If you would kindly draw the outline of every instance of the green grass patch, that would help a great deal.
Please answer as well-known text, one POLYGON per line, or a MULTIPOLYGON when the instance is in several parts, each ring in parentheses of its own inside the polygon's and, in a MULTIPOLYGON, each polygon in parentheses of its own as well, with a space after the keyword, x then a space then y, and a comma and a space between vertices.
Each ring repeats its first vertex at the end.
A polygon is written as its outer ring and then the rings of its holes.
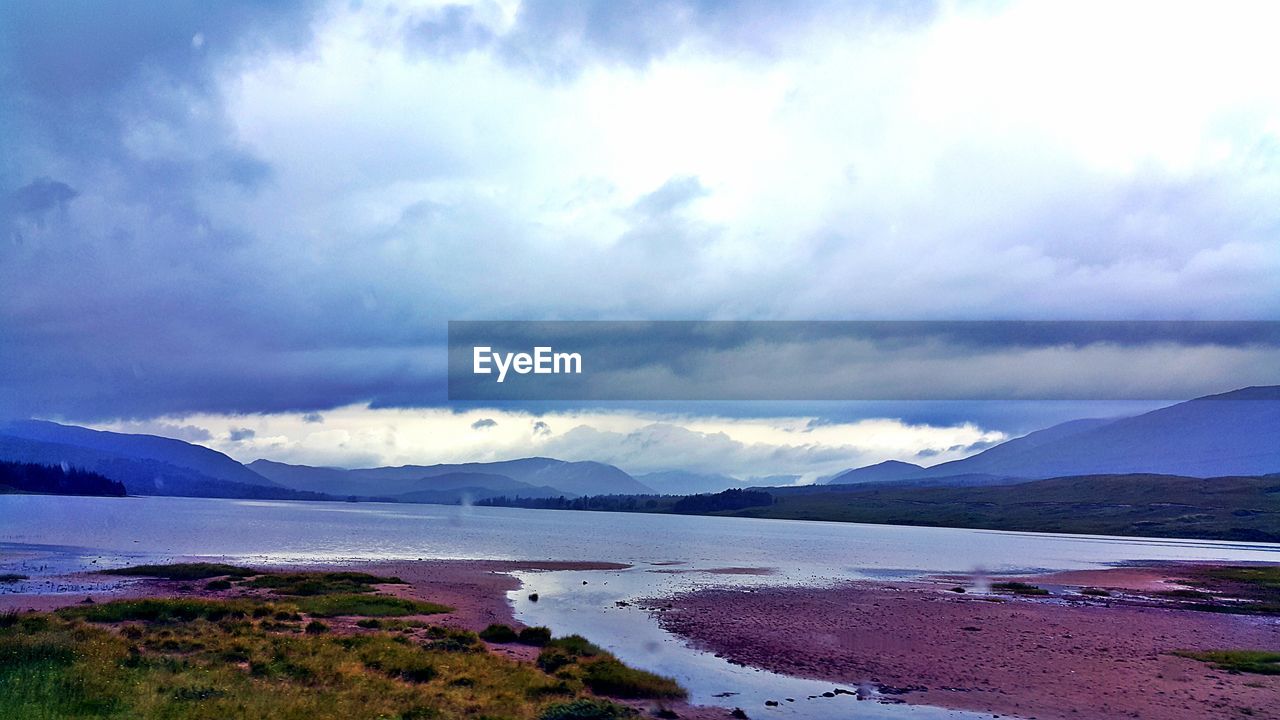
POLYGON ((1001 592, 1007 592, 1019 595, 1032 596, 1046 596, 1050 594, 1048 591, 1035 585, 1016 581, 1008 581, 994 583, 991 589, 1001 592))
POLYGON ((1098 597, 1110 597, 1111 593, 1107 590, 1099 588, 1092 588, 1086 587, 1079 591, 1082 595, 1098 597))
POLYGON ((1209 569, 1206 573, 1207 576, 1216 579, 1244 583, 1272 590, 1280 591, 1280 566, 1229 566, 1209 569))
POLYGON ((1216 669, 1236 673, 1248 673, 1272 675, 1280 675, 1280 653, 1267 651, 1241 650, 1217 650, 1213 651, 1177 651, 1172 654, 1209 663, 1216 669))
POLYGON ((620 720, 624 718, 632 718, 638 715, 638 711, 631 708, 604 700, 588 699, 579 699, 565 703, 559 703, 549 707, 539 716, 539 720, 620 720))
POLYGON ((349 594, 341 595, 325 595, 295 598, 294 602, 300 611, 318 617, 352 616, 375 617, 387 617, 437 614, 450 612, 452 608, 438 604, 382 595, 349 594))
POLYGON ((494 643, 514 643, 518 638, 517 632, 507 625, 503 624, 491 624, 479 633, 479 637, 483 640, 494 643))
POLYGON ((357 572, 309 572, 307 573, 264 574, 257 577, 248 583, 249 587, 269 589, 276 594, 296 596, 308 596, 370 593, 374 592, 378 584, 404 584, 403 580, 397 577, 383 577, 357 572))
POLYGON ((548 641, 537 658, 538 667, 557 676, 579 678, 593 693, 627 699, 675 699, 687 697, 687 693, 675 680, 642 670, 628 667, 611 654, 579 635, 573 635, 548 641))
POLYGON ((225 619, 239 619, 251 617, 256 613, 263 615, 270 614, 272 607, 246 600, 221 601, 185 598, 150 598, 148 599, 122 600, 104 603, 69 607, 56 611, 61 617, 99 623, 116 623, 130 621, 141 621, 157 623, 186 622, 197 620, 219 621, 225 619))
POLYGON ((638 669, 628 667, 610 655, 587 661, 583 665, 582 682, 595 693, 614 697, 632 699, 679 699, 687 696, 686 691, 673 679, 638 669))
POLYGON ((548 628, 541 626, 523 627, 519 632, 517 636, 517 643, 539 647, 544 646, 551 641, 552 636, 551 632, 548 628))
POLYGON ((201 562, 197 563, 185 563, 142 565, 99 571, 103 574, 123 576, 137 576, 152 577, 171 580, 197 580, 218 577, 228 577, 243 578, 258 575, 259 571, 249 568, 225 564, 201 562))
POLYGON ((512 720, 626 718, 637 716, 634 711, 591 695, 587 678, 622 695, 673 691, 644 674, 632 675, 614 667, 589 667, 598 660, 616 661, 579 637, 552 641, 558 651, 582 654, 560 677, 552 677, 534 666, 484 651, 475 634, 447 628, 427 627, 425 642, 377 630, 344 635, 336 626, 327 632, 308 635, 297 621, 291 605, 246 598, 226 601, 139 600, 80 607, 63 612, 16 614, 0 631, 0 718, 38 718, 42 720, 254 720, 265 718, 340 720, 473 717, 512 720), (479 647, 475 651, 457 652, 454 647, 479 647), (115 628, 98 624, 116 620, 115 628))

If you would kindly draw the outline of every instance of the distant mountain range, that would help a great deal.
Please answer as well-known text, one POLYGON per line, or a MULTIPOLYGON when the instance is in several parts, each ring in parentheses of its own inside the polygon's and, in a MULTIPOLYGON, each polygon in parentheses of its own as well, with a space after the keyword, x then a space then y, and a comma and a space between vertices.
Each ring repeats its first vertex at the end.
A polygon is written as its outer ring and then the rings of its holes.
POLYGON ((342 496, 373 496, 407 502, 457 502, 465 498, 478 499, 502 495, 516 497, 551 497, 593 494, 645 494, 653 491, 617 467, 597 462, 570 462, 548 458, 527 458, 500 462, 346 469, 285 464, 264 460, 256 460, 247 467, 285 487, 342 496))
MULTIPOLYGON (((499 497, 528 499, 590 496, 710 493, 747 484, 727 475, 670 470, 633 477, 613 465, 538 457, 495 462, 346 469, 292 465, 259 459, 246 466, 215 450, 169 438, 109 432, 43 421, 19 421, 0 424, 0 460, 85 470, 123 484, 129 494, 312 500, 356 499, 448 504, 499 497)), ((830 485, 894 484, 910 486, 961 487, 1006 484, 1057 477, 1146 473, 1188 477, 1257 476, 1280 472, 1280 386, 1249 388, 1197 399, 1128 418, 1074 420, 1007 441, 968 458, 927 467, 895 460, 844 471, 824 481, 830 485)), ((806 495, 821 491, 823 485, 775 488, 783 494, 806 495)), ((787 484, 791 476, 780 477, 752 479, 755 484, 787 484)))
POLYGON ((356 499, 449 504, 495 496, 534 497, 654 493, 651 489, 615 466, 594 462, 569 462, 548 458, 527 458, 502 462, 348 469, 289 465, 260 459, 246 466, 215 450, 174 439, 148 435, 109 432, 31 419, 0 424, 0 461, 82 469, 123 484, 128 494, 269 499, 325 500, 356 499))
POLYGON ((1098 419, 1070 421, 1008 441, 967 458, 927 467, 895 461, 845 471, 830 478, 827 484, 851 484, 873 482, 965 485, 1007 483, 1012 479, 1029 480, 1082 475, 1149 473, 1193 477, 1256 476, 1280 471, 1280 386, 1248 388, 1188 401, 1133 417, 1106 420, 1098 419), (954 478, 954 483, 939 482, 954 478))
POLYGON ((743 483, 731 476, 719 474, 698 473, 679 470, 669 470, 637 475, 636 479, 660 494, 671 495, 682 495, 718 492, 729 488, 742 487, 743 483))

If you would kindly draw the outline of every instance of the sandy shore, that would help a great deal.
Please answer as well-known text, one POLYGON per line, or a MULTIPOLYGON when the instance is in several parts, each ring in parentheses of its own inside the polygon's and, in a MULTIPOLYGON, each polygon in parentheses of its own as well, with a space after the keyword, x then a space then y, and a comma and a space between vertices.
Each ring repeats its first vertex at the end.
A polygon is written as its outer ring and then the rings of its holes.
POLYGON ((1076 592, 1034 598, 953 593, 957 580, 911 583, 850 583, 827 589, 714 589, 645 602, 665 628, 733 662, 786 674, 833 681, 851 688, 870 685, 887 688, 905 702, 1050 720, 1066 718, 1196 720, 1204 718, 1280 718, 1280 676, 1227 674, 1198 661, 1171 655, 1172 650, 1257 649, 1280 651, 1280 618, 1217 614, 1129 604, 1119 595, 1104 599, 1080 596, 1079 587, 1150 588, 1177 587, 1177 573, 1165 568, 1124 568, 1044 577, 1045 587, 1074 587, 1076 592))

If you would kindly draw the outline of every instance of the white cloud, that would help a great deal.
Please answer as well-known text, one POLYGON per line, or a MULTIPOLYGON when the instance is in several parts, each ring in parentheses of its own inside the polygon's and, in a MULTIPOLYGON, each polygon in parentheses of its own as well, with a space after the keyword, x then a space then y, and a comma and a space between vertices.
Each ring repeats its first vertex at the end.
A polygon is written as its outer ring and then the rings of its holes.
MULTIPOLYGON (((160 434, 180 426, 188 437, 198 437, 198 429, 236 427, 236 433, 214 432, 200 442, 244 462, 262 458, 298 464, 360 466, 489 461, 543 455, 569 460, 593 460, 615 464, 632 473, 680 469, 747 477, 780 474, 800 475, 806 481, 847 468, 894 458, 929 457, 930 465, 974 453, 972 446, 1006 439, 1006 435, 967 423, 952 425, 909 424, 892 418, 840 423, 821 422, 812 417, 743 418, 657 414, 627 411, 569 411, 536 415, 512 410, 478 409, 470 411, 378 409, 351 405, 326 412, 323 427, 298 414, 244 415, 195 415, 163 419, 147 426, 160 434), (477 423, 494 422, 476 433, 477 423)), ((118 422, 96 425, 101 430, 138 431, 138 424, 118 422)))

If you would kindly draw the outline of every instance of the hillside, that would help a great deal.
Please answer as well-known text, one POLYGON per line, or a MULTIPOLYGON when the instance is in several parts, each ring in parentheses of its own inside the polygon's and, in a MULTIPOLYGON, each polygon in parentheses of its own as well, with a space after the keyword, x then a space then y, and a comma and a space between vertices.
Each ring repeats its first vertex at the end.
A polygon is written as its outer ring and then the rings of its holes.
POLYGON ((1252 476, 1280 472, 1280 386, 1246 388, 1184 402, 1132 417, 1117 419, 1089 419, 1070 421, 1005 442, 967 458, 913 470, 910 464, 893 461, 847 471, 831 478, 829 484, 864 482, 914 482, 927 479, 949 482, 964 476, 971 481, 983 475, 1003 482, 1010 478, 1039 479, 1077 475, 1150 473, 1193 477, 1252 476))
POLYGON ((772 488, 762 487, 683 497, 646 495, 535 499, 493 498, 480 504, 552 509, 694 514, 760 518, 1124 536, 1214 539, 1257 542, 1280 542, 1280 476, 1200 478, 1148 475, 1102 475, 1023 481, 1015 486, 951 487, 917 487, 877 484, 772 488))
POLYGON ((452 490, 453 503, 464 494, 469 497, 506 495, 520 497, 576 496, 586 494, 630 494, 650 492, 649 488, 614 466, 592 462, 569 462, 547 458, 526 458, 516 460, 486 463, 447 464, 347 469, 290 465, 257 459, 248 467, 283 486, 342 495, 390 497, 408 501, 424 502, 423 498, 449 497, 452 490))
POLYGON ((244 484, 273 486, 272 482, 228 456, 210 448, 170 438, 149 435, 117 433, 44 421, 28 420, 0 424, 0 433, 11 437, 80 448, 138 460, 150 460, 190 470, 206 478, 244 484))
POLYGON ((69 495, 108 496, 120 497, 126 495, 124 486, 99 474, 69 467, 39 465, 26 463, 0 462, 0 493, 12 492, 69 495))
POLYGON ((1201 478, 1147 474, 1075 476, 1024 482, 1015 486, 901 488, 847 486, 829 491, 804 494, 776 494, 772 506, 747 509, 730 514, 751 517, 1050 532, 1280 542, 1280 476, 1201 478))
POLYGON ((636 476, 636 480, 660 494, 684 495, 698 493, 718 492, 726 489, 740 487, 741 483, 733 477, 720 474, 699 473, 677 470, 654 472, 636 476))
POLYGON ((127 493, 135 495, 160 495, 198 497, 315 500, 333 499, 327 496, 270 485, 234 482, 210 477, 192 469, 152 459, 131 457, 111 452, 65 444, 40 441, 0 434, 0 460, 60 467, 64 465, 96 473, 122 484, 127 493))

